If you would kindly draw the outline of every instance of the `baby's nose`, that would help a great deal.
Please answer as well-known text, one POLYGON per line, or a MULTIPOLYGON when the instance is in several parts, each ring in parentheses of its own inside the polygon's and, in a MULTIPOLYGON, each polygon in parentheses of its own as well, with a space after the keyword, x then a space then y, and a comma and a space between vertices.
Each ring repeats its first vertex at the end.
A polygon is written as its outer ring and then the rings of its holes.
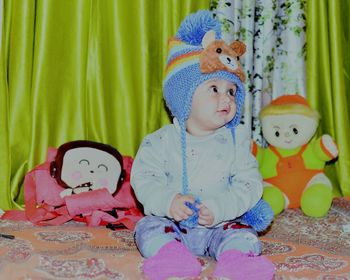
POLYGON ((230 99, 227 93, 223 92, 222 93, 221 91, 220 96, 221 101, 229 102, 230 100, 230 99))

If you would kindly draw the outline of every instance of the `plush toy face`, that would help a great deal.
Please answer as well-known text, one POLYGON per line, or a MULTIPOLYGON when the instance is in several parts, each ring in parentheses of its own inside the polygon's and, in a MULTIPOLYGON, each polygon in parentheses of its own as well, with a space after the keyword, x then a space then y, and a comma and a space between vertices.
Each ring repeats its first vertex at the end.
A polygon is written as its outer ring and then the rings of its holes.
POLYGON ((55 178, 59 185, 66 189, 60 195, 63 197, 69 195, 105 188, 112 194, 116 193, 118 187, 124 179, 125 173, 123 169, 123 158, 117 150, 111 146, 96 142, 81 140, 68 142, 59 147, 54 161, 52 161, 50 166, 51 176, 55 178))
POLYGON ((269 115, 262 118, 262 128, 263 134, 268 143, 273 146, 284 149, 293 149, 301 146, 309 142, 316 130, 317 126, 317 121, 313 118, 302 115, 292 114, 286 114, 284 115, 269 115))
POLYGON ((242 55, 245 53, 246 49, 245 45, 241 42, 235 40, 231 45, 227 45, 223 40, 215 40, 215 31, 208 31, 203 38, 202 45, 204 49, 200 57, 200 66, 202 73, 211 73, 220 70, 228 71, 232 73, 237 75, 244 83, 245 79, 245 75, 242 67, 238 59, 242 55))
POLYGON ((85 147, 68 150, 64 155, 61 174, 61 180, 65 182, 70 188, 75 189, 83 188, 89 187, 92 190, 103 188, 107 188, 110 193, 114 193, 116 190, 118 180, 121 173, 121 167, 119 161, 107 152, 93 148, 85 147))

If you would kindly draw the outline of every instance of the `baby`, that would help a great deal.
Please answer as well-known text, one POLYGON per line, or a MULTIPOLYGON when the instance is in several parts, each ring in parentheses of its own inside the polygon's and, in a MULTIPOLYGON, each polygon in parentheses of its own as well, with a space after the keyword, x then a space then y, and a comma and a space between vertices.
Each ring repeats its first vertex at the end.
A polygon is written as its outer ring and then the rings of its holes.
POLYGON ((219 39, 221 35, 221 27, 209 11, 200 11, 187 17, 182 23, 175 37, 169 40, 168 56, 163 86, 164 98, 174 118, 173 124, 165 126, 145 137, 135 158, 131 174, 131 183, 139 200, 143 205, 146 216, 136 224, 135 237, 139 251, 146 258, 142 270, 149 279, 167 279, 171 277, 195 277, 201 274, 201 266, 196 256, 210 256, 218 260, 213 276, 234 279, 272 279, 274 272, 274 265, 266 258, 261 255, 261 245, 254 229, 234 221, 254 206, 262 196, 262 179, 258 169, 257 162, 250 152, 250 136, 248 131, 239 125, 245 95, 243 83, 245 75, 237 58, 245 52, 245 45, 237 41, 229 46, 219 39))

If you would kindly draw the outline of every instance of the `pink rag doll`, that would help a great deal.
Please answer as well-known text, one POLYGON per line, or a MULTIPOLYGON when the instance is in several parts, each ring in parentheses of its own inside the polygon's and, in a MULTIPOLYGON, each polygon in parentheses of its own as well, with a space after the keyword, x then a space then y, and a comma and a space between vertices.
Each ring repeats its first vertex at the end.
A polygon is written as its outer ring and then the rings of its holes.
POLYGON ((90 226, 105 225, 112 229, 119 227, 125 227, 133 229, 137 221, 143 216, 138 206, 129 182, 129 174, 131 169, 132 161, 131 157, 122 157, 118 151, 111 146, 91 141, 80 140, 65 143, 57 149, 49 148, 47 160, 28 173, 25 178, 24 187, 25 211, 13 210, 8 211, 1 217, 5 219, 28 220, 38 225, 57 225, 72 220, 83 222, 90 226))

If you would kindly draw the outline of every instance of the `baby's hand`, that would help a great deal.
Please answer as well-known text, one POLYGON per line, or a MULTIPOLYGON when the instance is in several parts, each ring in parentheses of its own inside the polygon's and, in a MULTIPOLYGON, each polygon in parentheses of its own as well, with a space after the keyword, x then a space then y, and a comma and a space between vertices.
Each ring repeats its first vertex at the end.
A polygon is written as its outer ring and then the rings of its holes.
POLYGON ((193 212, 192 210, 185 205, 185 201, 186 202, 194 203, 195 199, 192 196, 177 194, 174 198, 171 204, 170 209, 169 211, 171 216, 175 221, 179 221, 184 220, 191 216, 193 212))
POLYGON ((205 226, 209 226, 213 224, 214 220, 215 217, 213 212, 203 204, 201 204, 198 206, 199 210, 199 216, 198 223, 201 225, 205 226))

